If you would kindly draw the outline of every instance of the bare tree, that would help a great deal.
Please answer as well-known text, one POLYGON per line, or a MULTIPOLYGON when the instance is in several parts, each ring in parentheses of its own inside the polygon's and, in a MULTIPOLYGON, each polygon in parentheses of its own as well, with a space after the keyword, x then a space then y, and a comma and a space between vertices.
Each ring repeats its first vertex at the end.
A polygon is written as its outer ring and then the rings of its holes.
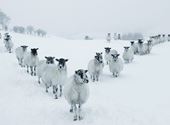
POLYGON ((5 13, 0 10, 0 24, 3 30, 8 30, 8 24, 10 20, 10 19, 5 13))
POLYGON ((41 36, 42 37, 46 36, 47 33, 45 33, 47 32, 41 29, 37 29, 35 32, 37 36, 41 36))
POLYGON ((21 33, 24 34, 25 32, 25 28, 22 26, 14 26, 13 29, 13 31, 17 33, 21 33))
POLYGON ((34 27, 32 26, 27 26, 26 28, 27 34, 33 35, 34 31, 34 27))

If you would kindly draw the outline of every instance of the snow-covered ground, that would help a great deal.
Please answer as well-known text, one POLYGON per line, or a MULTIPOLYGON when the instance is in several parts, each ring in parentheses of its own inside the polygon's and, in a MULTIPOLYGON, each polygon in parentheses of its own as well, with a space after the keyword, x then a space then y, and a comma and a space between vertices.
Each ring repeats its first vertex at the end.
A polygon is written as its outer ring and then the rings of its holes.
MULTIPOLYGON (((69 110, 70 107, 63 97, 56 100, 53 97, 52 93, 48 94, 45 92, 45 88, 37 83, 37 77, 33 77, 27 74, 25 69, 20 68, 15 57, 14 53, 10 54, 6 52, 3 46, 3 43, 0 39, 0 124, 3 125, 73 125, 116 125, 170 125, 170 80, 169 75, 170 67, 169 69, 170 60, 169 56, 170 50, 170 42, 160 44, 154 47, 150 55, 140 56, 135 56, 134 61, 130 64, 126 64, 123 71, 118 78, 113 78, 107 66, 105 66, 103 74, 99 82, 89 83, 90 89, 90 97, 87 103, 83 107, 84 119, 81 121, 73 122, 73 117, 69 110)), ((123 46, 130 44, 126 41, 112 41, 112 43, 108 43, 104 40, 94 40, 90 41, 78 40, 66 40, 61 38, 53 37, 42 38, 27 36, 16 34, 12 34, 12 39, 16 47, 20 45, 27 45, 30 47, 39 47, 39 56, 42 60, 46 56, 54 56, 57 58, 63 57, 69 59, 68 66, 68 72, 70 77, 76 69, 83 68, 87 68, 88 61, 93 58, 96 52, 104 51, 104 47, 109 46, 119 51, 122 57, 123 46)))

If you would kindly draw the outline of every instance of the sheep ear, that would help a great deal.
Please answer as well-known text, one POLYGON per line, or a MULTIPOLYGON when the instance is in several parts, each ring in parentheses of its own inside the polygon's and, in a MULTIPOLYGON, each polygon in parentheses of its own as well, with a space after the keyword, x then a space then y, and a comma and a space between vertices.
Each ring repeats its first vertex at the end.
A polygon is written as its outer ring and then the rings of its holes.
POLYGON ((39 48, 36 48, 37 51, 39 48))
POLYGON ((52 59, 55 59, 55 57, 52 57, 52 59))
POLYGON ((47 55, 46 57, 45 55, 45 59, 48 59, 47 55))
POLYGON ((59 59, 54 59, 57 61, 59 61, 59 59))
POLYGON ((117 54, 117 58, 119 55, 121 54, 117 54))
POLYGON ((65 59, 65 62, 69 61, 67 60, 69 59, 65 59))
POLYGON ((78 71, 75 71, 75 74, 78 74, 78 71))
POLYGON ((87 71, 89 70, 85 70, 85 73, 89 72, 87 71))
POLYGON ((111 54, 112 57, 114 57, 114 54, 111 54))

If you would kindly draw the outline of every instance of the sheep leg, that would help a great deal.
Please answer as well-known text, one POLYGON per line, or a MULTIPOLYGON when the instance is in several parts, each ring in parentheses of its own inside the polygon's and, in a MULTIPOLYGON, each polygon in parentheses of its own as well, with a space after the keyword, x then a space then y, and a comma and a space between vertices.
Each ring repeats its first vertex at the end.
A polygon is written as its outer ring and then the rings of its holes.
POLYGON ((119 73, 117 72, 115 72, 115 77, 118 77, 119 73))
POLYGON ((91 75, 91 78, 94 83, 95 81, 95 76, 93 75, 91 75))
POLYGON ((25 66, 22 58, 21 61, 22 67, 26 67, 25 66))
POLYGON ((20 60, 17 56, 18 63, 20 66, 20 60))
POLYGON ((62 95, 62 85, 60 85, 60 98, 62 95))
POLYGON ((74 117, 73 121, 77 121, 77 107, 75 103, 73 106, 74 116, 74 117))
POLYGON ((27 73, 29 73, 29 66, 27 64, 27 73))
POLYGON ((114 71, 113 73, 113 77, 116 77, 116 73, 114 71))
POLYGON ((53 85, 53 94, 57 93, 56 92, 56 87, 57 86, 53 85))
POLYGON ((20 59, 20 64, 22 68, 23 66, 23 59, 20 59))
POLYGON ((96 76, 96 81, 99 81, 99 73, 97 73, 96 76))
POLYGON ((70 112, 73 113, 73 104, 71 104, 70 112))
POLYGON ((36 76, 36 67, 35 65, 33 71, 34 69, 33 73, 34 71, 34 76, 36 76))
POLYGON ((41 83, 40 78, 38 75, 38 83, 40 84, 41 83))
POLYGON ((31 74, 32 77, 33 75, 33 68, 34 67, 30 66, 31 74))
POLYGON ((55 95, 55 99, 58 99, 57 93, 58 89, 58 87, 54 85, 53 86, 53 94, 55 95))
POLYGON ((46 93, 48 93, 48 88, 49 88, 46 84, 46 93))
POLYGON ((79 104, 78 107, 78 116, 79 120, 82 120, 83 119, 81 109, 81 104, 79 104))

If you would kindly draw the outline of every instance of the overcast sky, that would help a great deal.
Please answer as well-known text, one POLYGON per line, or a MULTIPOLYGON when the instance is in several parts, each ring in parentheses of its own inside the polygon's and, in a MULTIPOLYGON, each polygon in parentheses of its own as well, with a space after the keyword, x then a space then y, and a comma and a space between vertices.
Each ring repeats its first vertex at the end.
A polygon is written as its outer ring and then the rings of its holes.
POLYGON ((0 0, 0 6, 1 10, 11 17, 13 24, 20 25, 28 25, 30 24, 39 27, 43 28, 49 32, 58 35, 70 35, 74 34, 91 32, 95 33, 100 32, 116 32, 114 31, 123 32, 148 32, 155 31, 170 32, 170 0, 0 0))

